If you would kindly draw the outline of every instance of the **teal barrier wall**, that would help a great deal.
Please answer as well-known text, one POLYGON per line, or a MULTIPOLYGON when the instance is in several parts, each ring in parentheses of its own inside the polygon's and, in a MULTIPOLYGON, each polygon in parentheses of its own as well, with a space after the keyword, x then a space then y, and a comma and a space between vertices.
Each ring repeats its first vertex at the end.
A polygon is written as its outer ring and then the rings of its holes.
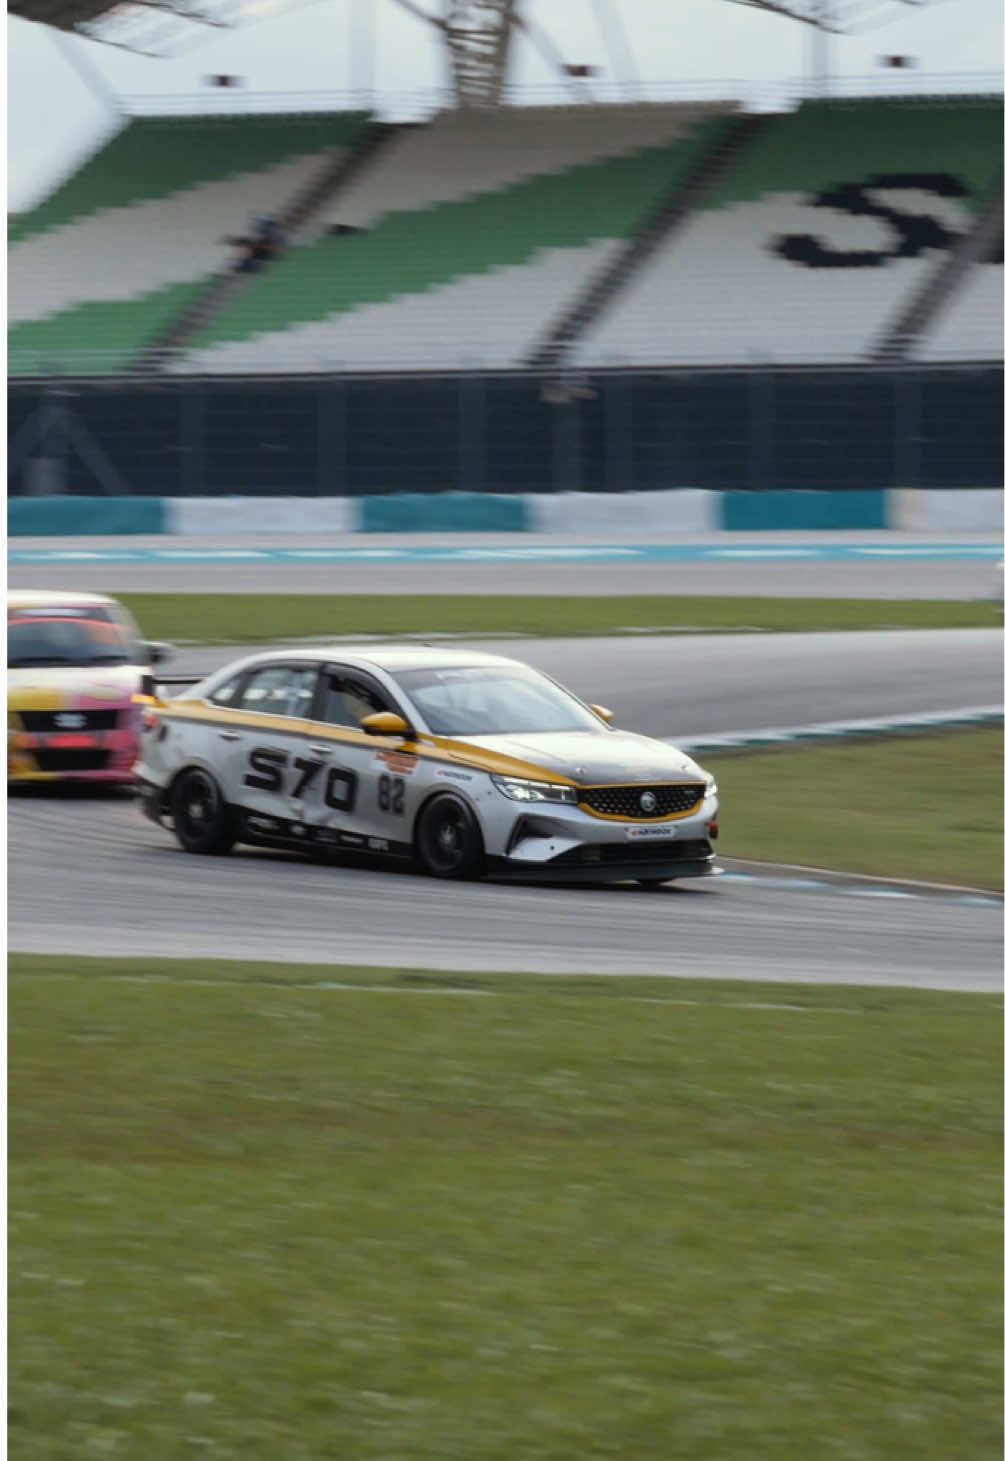
POLYGON ((526 500, 520 496, 450 492, 439 494, 398 494, 357 499, 361 509, 360 532, 428 532, 433 531, 464 532, 500 531, 505 532, 521 532, 529 530, 526 500))
POLYGON ((163 499, 152 497, 106 497, 48 496, 8 498, 7 529, 9 537, 21 536, 122 535, 160 534, 166 531, 163 499))
POLYGON ((885 503, 886 493, 882 491, 849 489, 840 491, 806 491, 794 490, 730 491, 721 494, 719 529, 730 531, 859 529, 881 529, 887 526, 885 503))
POLYGON ((785 490, 711 492, 703 494, 700 514, 674 500, 678 494, 562 494, 531 496, 455 492, 305 499, 108 497, 57 496, 8 498, 9 538, 84 535, 218 535, 258 533, 264 542, 294 531, 324 534, 379 533, 538 532, 591 534, 602 540, 613 529, 631 528, 641 543, 651 534, 673 532, 750 532, 937 528, 942 532, 990 529, 1001 524, 1001 491, 901 492, 848 489, 841 491, 785 490))

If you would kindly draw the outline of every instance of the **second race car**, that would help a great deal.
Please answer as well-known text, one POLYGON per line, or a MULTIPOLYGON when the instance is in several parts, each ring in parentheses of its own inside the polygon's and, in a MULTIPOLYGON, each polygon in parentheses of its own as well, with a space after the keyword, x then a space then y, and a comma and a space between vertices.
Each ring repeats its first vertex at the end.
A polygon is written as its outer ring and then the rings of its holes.
POLYGON ((612 726, 606 709, 587 704, 541 672, 512 659, 469 651, 413 644, 357 647, 334 645, 252 655, 219 671, 170 700, 140 696, 143 726, 136 776, 144 810, 154 821, 171 826, 182 847, 193 853, 225 853, 239 841, 319 852, 341 850, 416 859, 427 873, 444 878, 488 876, 565 881, 633 880, 647 886, 714 873, 718 802, 715 780, 680 749, 612 726))
POLYGON ((7 635, 8 784, 63 781, 110 782, 130 786, 139 740, 139 716, 133 698, 148 678, 150 666, 167 658, 171 646, 144 641, 127 610, 113 597, 91 593, 24 590, 8 594, 7 635))

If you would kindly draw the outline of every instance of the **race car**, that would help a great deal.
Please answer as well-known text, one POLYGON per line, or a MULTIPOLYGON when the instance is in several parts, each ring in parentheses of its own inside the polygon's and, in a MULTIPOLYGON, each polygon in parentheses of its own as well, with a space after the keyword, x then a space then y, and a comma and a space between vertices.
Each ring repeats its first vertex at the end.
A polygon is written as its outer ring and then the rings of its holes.
POLYGON ((316 855, 345 851, 416 860, 427 873, 442 878, 496 877, 589 882, 631 879, 646 886, 713 873, 718 801, 714 778, 671 745, 612 727, 610 710, 585 703, 543 673, 511 658, 413 643, 362 648, 335 645, 256 654, 231 664, 171 700, 141 695, 143 727, 136 777, 144 811, 154 822, 170 826, 182 848, 191 853, 225 854, 238 842, 305 850, 316 855))
POLYGON ((7 629, 8 784, 63 780, 130 784, 139 741, 139 712, 133 698, 149 680, 150 667, 168 657, 170 646, 143 641, 131 616, 115 599, 97 594, 16 591, 8 594, 7 629))

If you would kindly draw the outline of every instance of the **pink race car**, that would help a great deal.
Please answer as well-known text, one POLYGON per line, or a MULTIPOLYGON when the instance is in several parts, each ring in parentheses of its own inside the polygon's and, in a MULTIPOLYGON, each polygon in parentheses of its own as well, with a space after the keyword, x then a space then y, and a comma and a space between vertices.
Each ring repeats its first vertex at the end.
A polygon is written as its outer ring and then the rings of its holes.
POLYGON ((150 666, 168 657, 171 646, 143 641, 132 618, 115 599, 97 594, 18 591, 8 594, 8 784, 60 780, 130 784, 138 746, 140 719, 133 697, 149 685, 150 666))

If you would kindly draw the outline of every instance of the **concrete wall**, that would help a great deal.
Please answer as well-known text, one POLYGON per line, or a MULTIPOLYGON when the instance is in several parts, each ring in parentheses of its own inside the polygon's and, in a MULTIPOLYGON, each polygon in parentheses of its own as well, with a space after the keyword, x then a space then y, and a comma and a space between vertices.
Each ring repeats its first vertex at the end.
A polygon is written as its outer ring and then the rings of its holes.
POLYGON ((457 492, 321 498, 308 497, 136 498, 57 496, 8 499, 8 536, 137 535, 200 536, 378 533, 522 532, 608 538, 704 535, 720 532, 747 532, 893 529, 925 535, 1002 531, 1005 496, 1002 489, 720 492, 682 489, 678 491, 616 494, 569 493, 514 495, 457 492))

